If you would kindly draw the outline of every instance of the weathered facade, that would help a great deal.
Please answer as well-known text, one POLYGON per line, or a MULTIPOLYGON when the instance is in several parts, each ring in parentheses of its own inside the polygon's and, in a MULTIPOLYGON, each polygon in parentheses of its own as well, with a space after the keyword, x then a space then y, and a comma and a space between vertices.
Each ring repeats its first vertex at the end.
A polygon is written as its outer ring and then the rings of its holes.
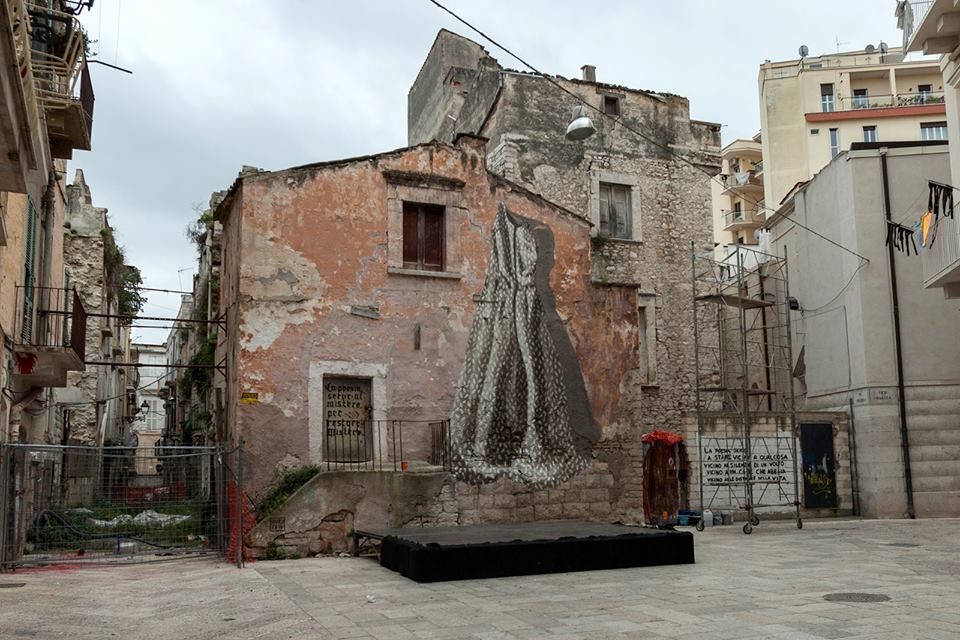
MULTIPOLYGON (((130 268, 123 264, 123 255, 113 236, 113 230, 108 221, 106 208, 93 206, 90 188, 87 184, 82 170, 77 169, 73 183, 67 187, 67 206, 63 233, 65 286, 76 291, 86 312, 101 314, 88 320, 85 336, 85 354, 89 362, 121 363, 129 361, 130 326, 116 317, 120 310, 119 298, 122 276, 130 268)), ((97 445, 108 443, 120 444, 128 434, 125 419, 133 410, 135 397, 127 395, 127 389, 133 389, 135 372, 131 368, 113 364, 91 364, 82 371, 68 373, 66 388, 56 391, 59 404, 68 412, 63 440, 72 444, 97 445)))
POLYGON ((83 369, 82 360, 70 345, 69 336, 62 335, 62 324, 48 321, 49 313, 72 309, 72 301, 64 294, 63 235, 66 161, 75 149, 89 149, 94 95, 86 68, 79 23, 62 2, 26 4, 21 0, 0 1, 0 143, 0 334, 0 385, 13 392, 0 398, 0 441, 59 442, 62 416, 56 409, 53 389, 65 386, 67 372, 83 369))
MULTIPOLYGON (((296 530, 262 521, 250 540, 261 547, 271 541, 312 549, 326 548, 322 531, 341 528, 359 514, 380 524, 440 524, 560 518, 642 520, 643 433, 655 429, 682 430, 692 402, 690 246, 712 247, 709 179, 718 170, 719 126, 689 120, 689 104, 683 98, 586 81, 556 79, 587 102, 618 111, 620 123, 594 117, 599 133, 583 143, 563 139, 572 100, 540 77, 503 70, 475 43, 443 30, 410 93, 410 147, 365 158, 314 164, 282 171, 242 173, 215 212, 224 229, 220 307, 226 312, 227 330, 220 343, 225 360, 225 421, 231 441, 244 440, 248 488, 258 496, 286 469, 314 464, 325 470, 302 490, 319 500, 308 513, 280 512, 296 530), (506 300, 490 286, 522 287, 535 259, 537 275, 548 274, 547 286, 539 289, 549 334, 542 364, 520 346, 527 371, 560 366, 564 374, 543 390, 567 405, 575 443, 586 443, 586 468, 565 453, 556 474, 547 455, 535 481, 512 463, 482 467, 469 484, 442 473, 444 436, 457 394, 471 400, 458 390, 471 337, 506 300), (381 471, 392 466, 437 478, 397 489, 394 504, 383 504, 381 471), (535 252, 504 263, 504 237, 535 252), (345 469, 356 472, 353 490, 336 490, 345 469), (583 396, 570 391, 569 377, 580 377, 583 396), (510 223, 494 223, 503 204, 510 223), (648 133, 638 137, 621 123, 648 133)), ((526 332, 526 313, 540 323, 540 304, 529 297, 511 322, 526 332)), ((464 415, 482 425, 487 418, 470 410, 449 424, 455 435, 464 415)), ((551 446, 568 446, 561 432, 551 446)))
POLYGON ((188 230, 198 250, 197 271, 192 281, 192 293, 182 295, 180 309, 167 341, 167 361, 171 364, 191 366, 171 370, 166 380, 165 403, 168 424, 164 432, 164 442, 182 444, 210 444, 224 441, 226 437, 223 420, 223 396, 222 377, 215 389, 213 366, 223 358, 217 354, 217 344, 220 331, 220 270, 222 225, 212 219, 212 210, 220 201, 223 193, 216 193, 211 197, 210 206, 188 230))
POLYGON ((583 142, 568 142, 563 134, 577 100, 540 76, 503 69, 478 43, 444 30, 439 33, 408 96, 408 141, 451 140, 461 131, 488 138, 485 149, 489 169, 526 187, 592 223, 590 259, 591 282, 634 306, 624 317, 627 329, 637 338, 631 365, 620 378, 613 420, 608 417, 601 448, 610 464, 624 469, 622 488, 634 500, 639 500, 642 480, 640 434, 658 428, 683 430, 683 415, 693 404, 692 376, 693 342, 691 317, 690 244, 702 249, 713 247, 711 216, 711 177, 719 171, 719 125, 689 119, 689 103, 684 97, 596 82, 596 69, 584 65, 582 79, 550 78, 571 93, 614 119, 589 111, 598 132, 583 142))
MULTIPOLYGON (((402 450, 411 465, 426 464, 431 452, 429 423, 449 418, 473 317, 477 311, 491 249, 490 235, 499 205, 549 231, 553 242, 549 281, 556 298, 556 311, 570 337, 589 400, 588 410, 606 438, 623 413, 621 380, 637 363, 636 292, 593 283, 590 273, 590 222, 485 169, 484 139, 463 136, 455 146, 434 142, 369 158, 246 175, 237 181, 217 213, 224 226, 224 263, 221 304, 227 313, 227 424, 246 441, 247 476, 255 494, 269 485, 276 470, 338 460, 325 437, 324 394, 331 379, 369 380, 371 419, 385 432, 372 438, 395 445, 392 422, 403 421, 402 450), (420 270, 403 262, 403 203, 432 203, 444 209, 444 253, 443 270, 420 270)), ((616 511, 630 512, 632 497, 614 477, 630 474, 623 465, 608 465, 601 449, 591 455, 589 469, 558 488, 542 489, 541 517, 608 517, 616 511)), ((480 492, 463 484, 449 484, 450 519, 461 521, 532 517, 533 489, 504 480, 480 492)), ((373 459, 389 464, 390 452, 382 451, 373 459)), ((421 515, 441 503, 438 495, 435 504, 424 505, 421 515)))

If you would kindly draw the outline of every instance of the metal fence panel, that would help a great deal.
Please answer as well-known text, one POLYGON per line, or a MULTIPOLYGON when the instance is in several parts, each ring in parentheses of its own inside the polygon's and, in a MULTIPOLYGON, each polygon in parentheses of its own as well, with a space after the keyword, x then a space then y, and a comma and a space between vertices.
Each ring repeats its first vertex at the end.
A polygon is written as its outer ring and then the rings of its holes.
POLYGON ((228 474, 225 470, 223 450, 215 447, 171 447, 137 448, 10 444, 0 447, 1 481, 2 541, 0 545, 0 568, 7 570, 22 566, 61 564, 111 564, 153 561, 175 557, 226 554, 226 505, 228 474))

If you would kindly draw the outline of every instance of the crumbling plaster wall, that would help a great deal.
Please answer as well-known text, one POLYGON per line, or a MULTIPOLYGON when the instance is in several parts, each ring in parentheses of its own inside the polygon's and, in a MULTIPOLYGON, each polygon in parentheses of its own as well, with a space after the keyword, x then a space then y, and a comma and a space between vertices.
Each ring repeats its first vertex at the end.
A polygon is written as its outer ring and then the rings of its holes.
MULTIPOLYGON (((476 304, 472 297, 482 290, 490 248, 489 235, 499 201, 519 215, 549 225, 555 239, 555 264, 549 276, 559 311, 580 361, 593 415, 603 430, 620 421, 621 381, 635 365, 637 291, 594 285, 591 274, 589 223, 582 218, 563 211, 486 171, 484 140, 466 137, 455 147, 435 143, 351 163, 302 168, 245 177, 224 219, 224 305, 237 299, 237 385, 227 392, 257 392, 259 404, 239 404, 235 395, 228 400, 238 434, 245 438, 249 487, 255 496, 272 481, 275 470, 320 461, 310 455, 311 411, 310 404, 311 364, 327 361, 384 365, 386 372, 386 418, 437 421, 448 418, 476 304), (388 272, 387 202, 390 188, 383 171, 429 174, 462 182, 459 227, 459 276, 412 275, 388 272), (375 311, 374 318, 351 313, 356 306, 375 311), (421 349, 414 349, 415 325, 420 324, 421 349)), ((552 516, 606 518, 625 511, 623 481, 617 482, 605 461, 595 460, 591 469, 555 491, 552 516)), ((477 490, 465 485, 453 488, 469 518, 505 519, 534 498, 517 498, 531 492, 511 483, 496 483, 477 490)), ((404 431, 404 448, 418 436, 404 431)))

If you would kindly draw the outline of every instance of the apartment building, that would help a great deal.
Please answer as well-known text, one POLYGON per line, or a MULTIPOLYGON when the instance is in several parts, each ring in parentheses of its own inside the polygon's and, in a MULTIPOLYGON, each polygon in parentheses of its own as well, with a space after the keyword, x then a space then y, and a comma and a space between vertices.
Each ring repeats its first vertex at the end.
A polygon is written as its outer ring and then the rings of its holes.
POLYGON ((758 243, 757 233, 766 218, 763 184, 763 171, 761 133, 750 139, 737 139, 726 145, 721 151, 721 172, 711 185, 712 192, 714 241, 721 247, 732 245, 754 245, 758 243))
MULTIPOLYGON (((903 31, 905 51, 929 54, 942 54, 939 60, 940 83, 944 89, 946 126, 954 132, 960 131, 960 60, 956 59, 960 46, 960 9, 953 0, 898 2, 897 13, 898 25, 903 31)), ((924 287, 940 289, 947 298, 960 298, 960 219, 954 214, 937 219, 936 242, 922 254, 924 287)), ((960 142, 954 134, 949 140, 950 154, 950 184, 954 185, 953 196, 957 196, 956 185, 960 185, 960 142)))
POLYGON ((854 142, 915 141, 947 139, 947 110, 944 99, 944 81, 937 62, 932 60, 905 61, 903 49, 880 43, 858 51, 763 63, 759 72, 762 158, 764 162, 763 185, 767 205, 774 210, 797 183, 808 180, 854 142))

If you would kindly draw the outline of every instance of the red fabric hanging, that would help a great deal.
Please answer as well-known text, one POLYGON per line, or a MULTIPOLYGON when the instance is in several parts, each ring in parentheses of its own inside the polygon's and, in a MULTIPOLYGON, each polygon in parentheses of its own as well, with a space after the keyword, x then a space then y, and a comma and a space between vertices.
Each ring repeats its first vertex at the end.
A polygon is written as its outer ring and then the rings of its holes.
POLYGON ((645 443, 651 443, 657 441, 662 441, 669 445, 673 445, 683 441, 683 436, 674 432, 662 430, 656 430, 643 435, 641 439, 645 443))

